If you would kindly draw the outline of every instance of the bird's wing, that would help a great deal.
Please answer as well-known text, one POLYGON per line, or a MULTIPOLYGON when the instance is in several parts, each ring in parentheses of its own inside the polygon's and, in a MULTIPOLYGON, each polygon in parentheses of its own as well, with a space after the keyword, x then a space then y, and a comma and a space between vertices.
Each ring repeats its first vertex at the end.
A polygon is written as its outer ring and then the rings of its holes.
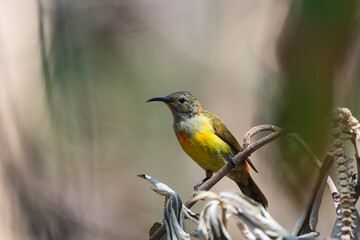
POLYGON ((239 152, 242 149, 240 145, 232 134, 226 127, 218 117, 214 114, 210 112, 205 110, 204 112, 203 110, 203 114, 211 120, 214 131, 216 135, 229 145, 230 145, 235 152, 239 152))
MULTIPOLYGON (((214 114, 206 110, 202 112, 202 113, 211 120, 214 131, 216 135, 230 146, 235 152, 239 152, 242 148, 238 142, 232 134, 226 127, 218 117, 214 114)), ((258 172, 253 163, 247 157, 246 162, 252 167, 255 172, 258 172)))

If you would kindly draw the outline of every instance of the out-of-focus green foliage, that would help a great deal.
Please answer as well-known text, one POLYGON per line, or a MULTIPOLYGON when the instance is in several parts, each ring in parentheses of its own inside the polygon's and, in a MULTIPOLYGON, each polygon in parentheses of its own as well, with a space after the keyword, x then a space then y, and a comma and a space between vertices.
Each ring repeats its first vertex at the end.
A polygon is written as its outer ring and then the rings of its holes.
MULTIPOLYGON (((338 100, 340 92, 338 86, 345 82, 344 76, 338 75, 347 63, 348 54, 357 39, 353 38, 358 34, 358 27, 356 23, 358 17, 359 1, 340 2, 336 1, 305 1, 292 1, 288 15, 277 42, 278 58, 281 70, 281 74, 277 77, 281 83, 271 96, 276 95, 277 102, 271 101, 273 112, 273 118, 278 126, 288 128, 299 134, 315 153, 320 157, 328 147, 329 117, 332 109, 339 104, 345 104, 342 100, 338 100)), ((296 185, 308 188, 311 178, 308 177, 313 174, 315 169, 311 159, 296 145, 283 138, 280 145, 279 164, 285 164, 285 168, 277 168, 279 180, 288 185, 292 192, 292 195, 296 196, 297 189, 296 185)), ((351 99, 355 101, 355 94, 351 99)), ((352 87, 357 87, 354 83, 352 87)))

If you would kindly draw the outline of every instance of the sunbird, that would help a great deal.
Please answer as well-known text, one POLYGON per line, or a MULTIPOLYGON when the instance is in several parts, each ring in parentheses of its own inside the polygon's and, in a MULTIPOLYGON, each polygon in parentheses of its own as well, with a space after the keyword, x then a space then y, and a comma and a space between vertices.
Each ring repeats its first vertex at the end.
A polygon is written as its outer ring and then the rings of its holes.
MULTIPOLYGON (((229 162, 235 164, 233 158, 242 148, 235 138, 218 117, 214 114, 204 109, 201 103, 189 92, 183 91, 173 93, 165 97, 157 97, 149 99, 147 102, 160 101, 165 103, 171 110, 174 122, 173 123, 175 134, 182 148, 200 167, 206 171, 206 177, 198 184, 193 188, 196 190, 216 172, 229 162)), ((266 198, 254 181, 250 175, 248 164, 256 170, 250 160, 248 159, 231 170, 226 176, 236 182, 243 194, 262 204, 266 208, 268 203, 266 198)))

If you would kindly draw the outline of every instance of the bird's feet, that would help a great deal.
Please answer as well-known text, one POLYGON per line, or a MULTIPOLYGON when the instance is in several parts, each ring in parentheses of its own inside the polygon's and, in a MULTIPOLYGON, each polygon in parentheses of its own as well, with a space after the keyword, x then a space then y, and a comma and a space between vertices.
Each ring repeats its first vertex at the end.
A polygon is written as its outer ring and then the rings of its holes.
POLYGON ((200 191, 199 187, 200 189, 201 185, 211 178, 213 174, 213 172, 209 170, 207 170, 206 173, 206 177, 197 184, 194 187, 194 192, 198 192, 200 191))
POLYGON ((196 192, 199 192, 199 189, 203 182, 202 181, 200 182, 194 186, 194 191, 195 193, 193 194, 196 194, 196 192))
POLYGON ((209 179, 212 177, 207 177, 205 178, 199 182, 199 183, 194 186, 194 191, 196 192, 201 191, 199 189, 203 183, 204 183, 209 179))
POLYGON ((235 162, 233 157, 230 155, 228 155, 228 162, 231 167, 236 168, 237 168, 237 166, 236 162, 235 162))
POLYGON ((194 186, 194 190, 193 197, 196 197, 197 194, 200 190, 199 189, 202 183, 201 182, 203 181, 200 182, 194 186))

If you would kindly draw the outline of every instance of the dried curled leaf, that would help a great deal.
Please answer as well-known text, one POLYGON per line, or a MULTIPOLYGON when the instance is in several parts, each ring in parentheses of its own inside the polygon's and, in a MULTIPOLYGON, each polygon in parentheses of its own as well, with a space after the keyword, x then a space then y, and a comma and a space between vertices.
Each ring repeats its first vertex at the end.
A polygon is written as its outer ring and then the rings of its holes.
POLYGON ((172 196, 166 203, 164 214, 164 217, 166 225, 167 233, 167 239, 175 240, 176 239, 184 239, 184 240, 188 239, 190 240, 190 236, 186 231, 184 217, 183 209, 183 205, 179 196, 176 192, 172 196))
POLYGON ((144 174, 139 174, 138 177, 148 180, 151 184, 155 186, 157 188, 152 188, 152 190, 161 195, 170 197, 171 196, 176 192, 173 190, 165 184, 161 182, 160 182, 148 175, 144 174))
POLYGON ((231 216, 235 218, 240 229, 245 237, 249 239, 292 238, 294 237, 275 221, 265 209, 262 205, 245 196, 238 193, 230 192, 223 192, 219 195, 209 192, 201 192, 192 200, 195 201, 201 199, 205 199, 209 200, 204 207, 200 215, 200 219, 198 228, 199 230, 199 238, 202 239, 232 239, 231 238, 225 227, 224 221, 231 216))
MULTIPOLYGON (((197 201, 201 199, 207 199, 208 201, 203 208, 199 217, 183 205, 181 200, 178 194, 166 185, 154 179, 150 176, 144 174, 139 177, 146 179, 156 187, 154 191, 166 197, 166 202, 164 210, 164 220, 157 223, 161 224, 165 224, 167 232, 167 240, 184 239, 190 239, 190 234, 186 231, 185 222, 185 217, 196 223, 198 227, 197 231, 192 231, 191 235, 197 237, 202 240, 215 240, 219 239, 228 240, 232 239, 226 228, 227 218, 234 217, 241 231, 246 238, 251 240, 258 239, 266 240, 276 238, 291 239, 295 238, 274 220, 262 205, 247 197, 235 192, 223 192, 219 195, 212 192, 199 192, 191 201, 197 201)), ((156 222, 149 233, 153 233, 160 227, 156 222)))
POLYGON ((151 228, 149 232, 150 236, 156 232, 162 225, 165 222, 167 233, 167 239, 170 240, 182 239, 186 240, 190 240, 190 234, 186 232, 185 221, 185 217, 198 224, 198 216, 189 209, 184 206, 178 194, 173 190, 165 184, 158 181, 150 176, 145 174, 138 175, 138 176, 149 181, 149 182, 156 187, 151 189, 161 195, 166 197, 166 201, 164 211, 164 219, 155 223, 151 228))

